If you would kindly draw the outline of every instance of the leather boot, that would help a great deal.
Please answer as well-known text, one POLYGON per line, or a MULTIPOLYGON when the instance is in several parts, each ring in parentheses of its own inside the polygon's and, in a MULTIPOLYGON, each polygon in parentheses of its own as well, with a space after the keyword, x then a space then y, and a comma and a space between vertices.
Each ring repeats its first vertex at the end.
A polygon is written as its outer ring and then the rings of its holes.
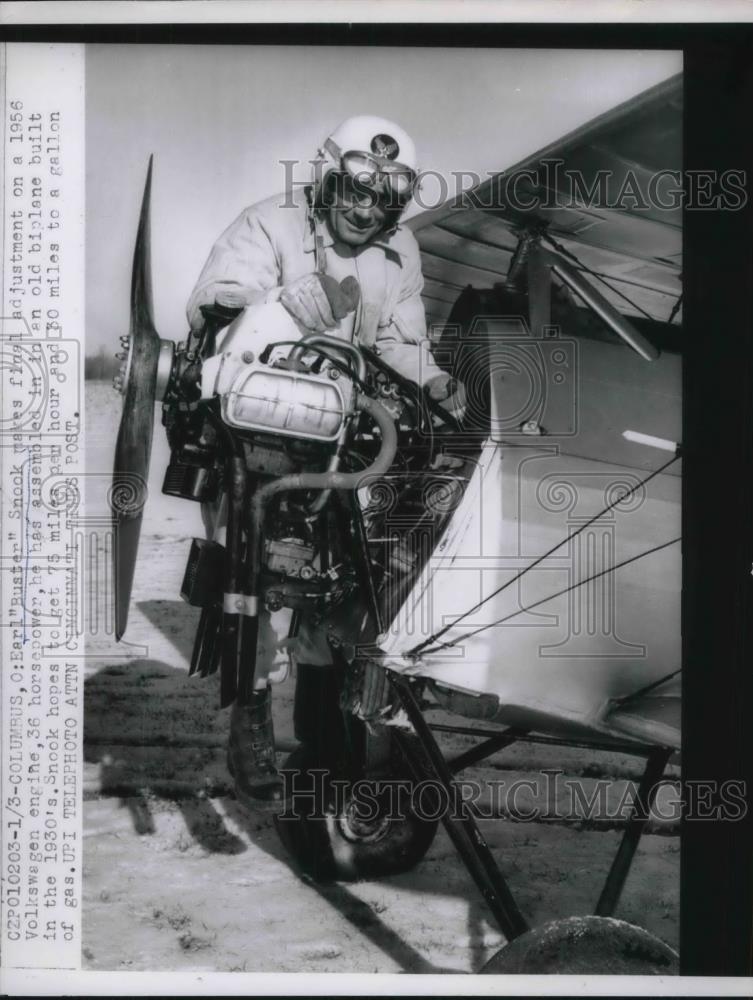
POLYGON ((237 800, 251 809, 258 801, 278 801, 282 799, 282 780, 276 769, 273 726, 271 710, 271 692, 268 686, 264 691, 253 692, 249 704, 234 703, 231 710, 230 731, 227 759, 228 769, 235 780, 235 789, 237 800))

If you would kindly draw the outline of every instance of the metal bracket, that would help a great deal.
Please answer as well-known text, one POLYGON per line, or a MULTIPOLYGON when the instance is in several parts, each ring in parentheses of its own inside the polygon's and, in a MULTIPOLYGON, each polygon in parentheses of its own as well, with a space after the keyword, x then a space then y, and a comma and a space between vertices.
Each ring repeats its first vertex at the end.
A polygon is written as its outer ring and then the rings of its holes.
POLYGON ((239 593, 225 593, 223 596, 223 611, 228 614, 238 614, 250 617, 258 617, 258 597, 239 593))

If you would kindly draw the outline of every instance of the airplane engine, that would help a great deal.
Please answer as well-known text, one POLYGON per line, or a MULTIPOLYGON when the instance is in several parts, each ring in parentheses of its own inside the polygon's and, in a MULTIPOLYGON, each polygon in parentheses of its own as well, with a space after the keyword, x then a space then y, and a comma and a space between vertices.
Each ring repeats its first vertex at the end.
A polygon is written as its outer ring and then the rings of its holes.
POLYGON ((358 577, 368 578, 370 561, 360 514, 350 510, 344 496, 354 497, 366 478, 384 476, 397 453, 397 431, 391 414, 369 393, 366 358, 359 347, 335 336, 305 333, 275 301, 248 307, 233 294, 222 291, 213 304, 201 307, 204 323, 179 344, 160 338, 154 326, 150 267, 150 160, 138 228, 132 274, 130 331, 121 338, 123 365, 114 382, 124 398, 113 472, 114 587, 116 602, 116 638, 121 639, 126 627, 144 507, 156 402, 160 402, 170 453, 162 492, 201 503, 211 537, 193 540, 181 595, 202 610, 190 669, 203 675, 221 669, 221 704, 226 705, 252 690, 261 612, 285 609, 325 616, 356 590, 358 577), (360 437, 356 455, 351 449, 353 435, 360 437))
MULTIPOLYGON (((353 379, 364 379, 366 366, 357 347, 326 335, 306 335, 291 350, 290 343, 255 339, 259 357, 224 332, 225 350, 206 356, 214 306, 204 311, 207 323, 197 342, 178 346, 163 404, 163 419, 172 451, 163 486, 164 493, 204 503, 222 525, 212 541, 194 539, 181 592, 186 601, 203 609, 192 665, 202 675, 215 671, 221 661, 220 636, 227 623, 227 593, 240 592, 227 576, 249 588, 252 575, 259 608, 326 614, 356 589, 356 578, 340 533, 335 529, 326 503, 333 487, 355 488, 356 473, 338 473, 346 440, 360 412, 374 404, 356 396, 353 379), (284 499, 274 495, 278 484, 286 482, 284 499)), ((242 315, 252 317, 257 310, 250 308, 242 315)), ((269 306, 259 309, 270 319, 269 306)))

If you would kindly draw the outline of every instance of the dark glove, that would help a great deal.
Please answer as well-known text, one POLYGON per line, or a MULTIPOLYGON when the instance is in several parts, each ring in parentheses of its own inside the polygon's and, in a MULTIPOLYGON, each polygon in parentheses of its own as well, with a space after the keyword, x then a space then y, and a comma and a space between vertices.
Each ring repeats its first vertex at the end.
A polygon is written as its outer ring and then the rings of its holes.
POLYGON ((293 318, 311 332, 320 332, 334 328, 341 320, 357 307, 360 297, 360 287, 355 277, 347 276, 340 284, 329 275, 317 273, 306 275, 287 285, 282 290, 279 301, 293 318))

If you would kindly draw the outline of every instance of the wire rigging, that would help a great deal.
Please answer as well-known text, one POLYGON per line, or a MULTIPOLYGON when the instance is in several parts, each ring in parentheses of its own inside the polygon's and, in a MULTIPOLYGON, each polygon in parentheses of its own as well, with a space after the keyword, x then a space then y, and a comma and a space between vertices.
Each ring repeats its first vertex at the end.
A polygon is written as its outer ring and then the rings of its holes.
POLYGON ((613 699, 614 703, 622 707, 626 705, 662 685, 667 681, 678 675, 682 672, 682 668, 678 668, 650 683, 639 688, 619 698, 613 699))
POLYGON ((450 630, 493 598, 516 582, 568 542, 579 535, 601 517, 636 492, 678 460, 680 456, 676 453, 673 457, 634 486, 622 493, 603 509, 525 567, 518 573, 482 599, 451 622, 445 625, 409 651, 408 656, 418 656, 450 630))
POLYGON ((555 593, 538 600, 527 606, 519 609, 500 619, 480 626, 470 632, 445 643, 440 643, 424 650, 425 653, 432 653, 444 649, 450 648, 461 641, 465 641, 486 630, 503 624, 515 617, 539 606, 612 572, 681 541, 680 536, 643 552, 628 558, 613 566, 609 566, 587 578, 570 585, 555 593))

